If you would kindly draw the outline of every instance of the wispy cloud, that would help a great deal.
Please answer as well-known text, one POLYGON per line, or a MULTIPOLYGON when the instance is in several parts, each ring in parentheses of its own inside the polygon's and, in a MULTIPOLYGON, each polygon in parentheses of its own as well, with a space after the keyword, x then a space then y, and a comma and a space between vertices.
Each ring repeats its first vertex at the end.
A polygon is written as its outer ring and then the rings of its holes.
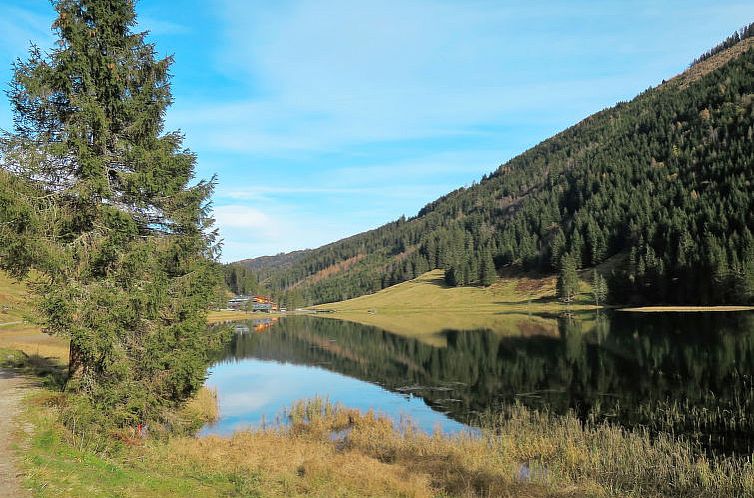
POLYGON ((14 5, 0 4, 2 11, 0 18, 0 51, 5 55, 11 55, 15 57, 23 57, 30 44, 35 43, 43 47, 51 45, 53 40, 51 25, 54 18, 54 11, 45 3, 40 2, 35 9, 24 8, 14 5))
POLYGON ((267 214, 255 208, 245 205, 221 205, 214 208, 214 215, 217 222, 222 226, 228 228, 236 228, 260 230, 264 232, 268 235, 275 232, 276 225, 272 218, 267 214))
MULTIPOLYGON (((525 5, 515 2, 475 2, 451 3, 426 0, 413 1, 353 2, 338 0, 325 3, 314 1, 284 2, 260 10, 259 4, 225 1, 219 9, 225 23, 225 47, 216 56, 225 71, 254 82, 253 89, 245 99, 201 105, 181 103, 172 117, 179 126, 199 134, 203 143, 216 150, 275 155, 326 151, 361 144, 462 136, 479 133, 482 128, 514 123, 549 122, 563 123, 564 115, 575 121, 587 107, 591 112, 645 89, 646 81, 637 86, 636 67, 625 64, 631 58, 647 64, 650 46, 627 41, 624 32, 614 29, 617 22, 631 11, 633 17, 653 17, 653 2, 611 3, 595 8, 593 2, 571 2, 567 5, 538 2, 525 5), (594 66, 584 72, 585 63, 594 66)), ((653 83, 673 74, 655 74, 653 83)), ((653 34, 661 40, 665 35, 661 32, 653 34)))
MULTIPOLYGON (((187 145, 199 154, 199 176, 220 173, 215 212, 225 242, 224 259, 230 260, 319 245, 381 224, 404 214, 410 215, 433 198, 479 178, 509 158, 589 114, 633 95, 684 69, 691 60, 740 25, 754 20, 754 4, 749 0, 647 0, 600 2, 593 0, 553 1, 473 0, 452 3, 444 0, 321 1, 317 0, 246 1, 154 0, 137 4, 141 29, 149 29, 158 50, 176 54, 173 86, 176 102, 167 115, 167 128, 184 130, 187 145)), ((25 54, 30 40, 44 47, 52 47, 51 23, 55 15, 47 2, 0 1, 0 53, 7 62, 25 54)), ((1 128, 7 128, 11 117, 5 105, 0 112, 1 128)))

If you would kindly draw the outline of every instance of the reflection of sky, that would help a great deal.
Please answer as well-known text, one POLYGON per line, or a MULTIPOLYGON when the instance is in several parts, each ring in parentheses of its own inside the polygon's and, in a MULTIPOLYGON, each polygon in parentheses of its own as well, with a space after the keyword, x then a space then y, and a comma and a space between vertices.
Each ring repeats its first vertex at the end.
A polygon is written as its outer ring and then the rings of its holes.
POLYGON ((217 424, 203 429, 202 434, 216 434, 227 435, 238 429, 259 426, 262 422, 271 423, 296 401, 316 396, 328 398, 331 402, 366 411, 370 409, 388 415, 397 422, 404 416, 409 416, 417 426, 429 433, 439 426, 444 432, 451 433, 461 431, 465 426, 430 408, 421 398, 394 393, 375 385, 317 367, 304 366, 254 359, 246 359, 241 361, 218 364, 212 368, 206 384, 217 389, 221 416, 217 424))

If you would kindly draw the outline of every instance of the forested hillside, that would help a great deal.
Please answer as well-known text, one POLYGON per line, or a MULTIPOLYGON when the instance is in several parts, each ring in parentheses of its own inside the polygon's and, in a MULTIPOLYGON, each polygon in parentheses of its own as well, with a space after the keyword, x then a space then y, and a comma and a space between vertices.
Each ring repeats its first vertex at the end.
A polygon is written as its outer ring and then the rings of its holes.
POLYGON ((459 189, 427 205, 417 215, 316 249, 270 260, 248 260, 243 263, 267 289, 298 304, 330 302, 373 292, 436 268, 444 268, 450 285, 488 285, 503 267, 510 265, 526 270, 553 273, 568 261, 582 268, 595 266, 614 256, 618 262, 607 276, 612 302, 630 302, 707 304, 752 302, 754 298, 754 41, 751 25, 697 59, 687 72, 628 101, 596 114, 514 158, 470 188, 459 189))

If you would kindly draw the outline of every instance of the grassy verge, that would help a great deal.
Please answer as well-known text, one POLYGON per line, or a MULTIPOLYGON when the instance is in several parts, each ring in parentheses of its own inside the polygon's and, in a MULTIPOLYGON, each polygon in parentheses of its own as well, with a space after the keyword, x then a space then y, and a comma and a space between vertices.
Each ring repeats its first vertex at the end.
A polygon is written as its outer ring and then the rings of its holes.
POLYGON ((102 447, 90 444, 82 435, 73 435, 56 421, 56 398, 48 392, 29 399, 26 417, 35 426, 24 461, 29 483, 38 496, 344 496, 470 496, 572 497, 595 496, 750 496, 754 491, 754 472, 749 461, 709 460, 685 442, 663 436, 653 439, 643 432, 630 432, 605 424, 580 423, 574 416, 559 417, 514 406, 503 413, 488 417, 480 434, 451 436, 423 434, 406 425, 396 431, 389 421, 373 414, 336 407, 318 400, 298 404, 291 409, 289 427, 240 432, 230 438, 210 437, 202 438, 176 437, 165 440, 139 440, 102 447))
POLYGON ((24 283, 15 281, 4 272, 0 271, 0 348, 23 351, 26 355, 41 358, 52 358, 67 363, 68 351, 68 342, 62 338, 49 336, 41 333, 38 327, 29 323, 28 316, 30 309, 29 303, 30 297, 24 283))

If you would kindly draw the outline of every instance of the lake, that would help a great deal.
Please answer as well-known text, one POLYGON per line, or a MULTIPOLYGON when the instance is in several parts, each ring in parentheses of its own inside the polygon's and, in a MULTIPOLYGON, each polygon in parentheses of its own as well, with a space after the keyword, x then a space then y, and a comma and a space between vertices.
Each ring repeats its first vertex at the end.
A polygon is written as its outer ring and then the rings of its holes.
POLYGON ((679 433, 713 451, 749 454, 754 446, 754 313, 638 313, 615 311, 567 316, 504 314, 494 329, 444 330, 415 336, 330 318, 298 316, 235 323, 233 334, 209 372, 206 384, 218 390, 221 417, 218 423, 204 428, 203 434, 228 434, 238 429, 282 422, 284 409, 297 400, 319 396, 350 407, 377 411, 399 421, 407 417, 426 432, 440 429, 449 434, 477 424, 480 414, 514 402, 563 414, 571 409, 581 417, 608 421, 630 427, 643 426, 654 432, 679 433))

